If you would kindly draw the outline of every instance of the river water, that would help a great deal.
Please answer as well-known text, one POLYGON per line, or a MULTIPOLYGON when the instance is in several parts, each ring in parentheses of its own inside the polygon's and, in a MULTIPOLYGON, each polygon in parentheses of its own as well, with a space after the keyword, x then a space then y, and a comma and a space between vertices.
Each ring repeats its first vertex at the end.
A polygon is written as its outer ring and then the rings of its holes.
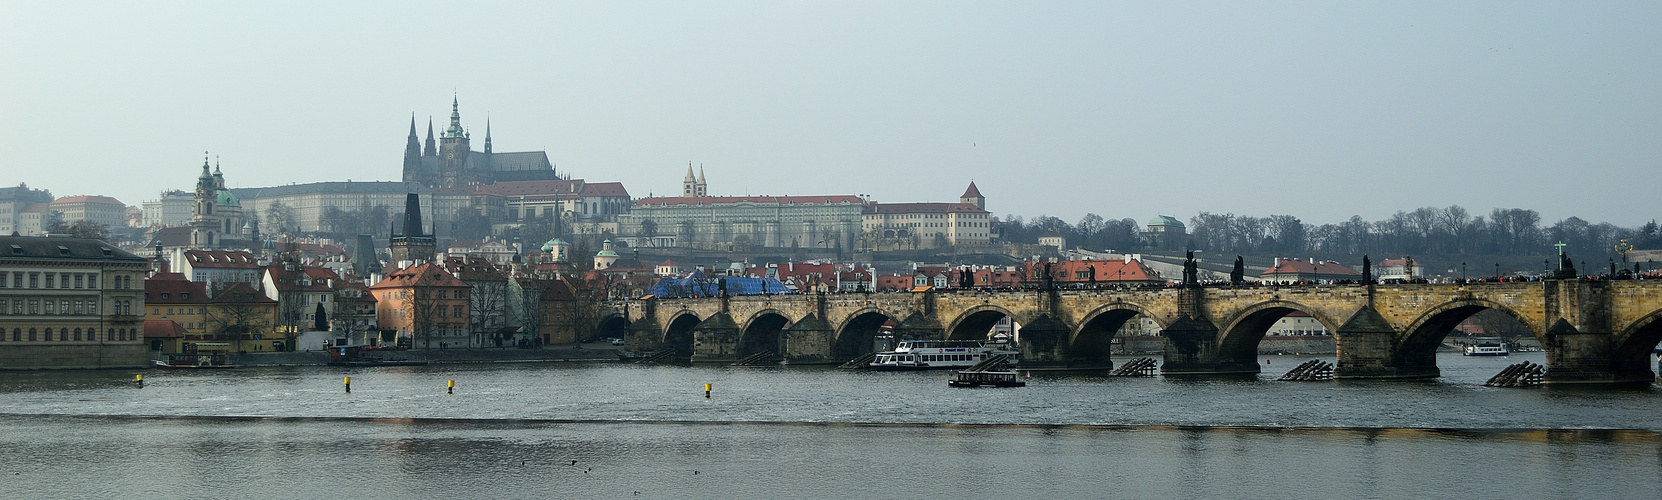
POLYGON ((0 475, 0 498, 122 497, 127 498, 551 498, 1092 498, 1125 497, 1232 498, 1662 498, 1662 390, 1593 388, 1503 389, 1480 385, 1511 362, 1543 362, 1541 353, 1519 353, 1503 359, 1439 355, 1442 378, 1422 381, 1277 382, 1275 377, 1311 357, 1270 355, 1263 375, 1237 378, 1122 378, 1088 374, 1035 374, 1026 388, 951 389, 943 372, 880 373, 813 367, 739 368, 604 364, 487 364, 373 368, 302 367, 144 373, 145 388, 135 388, 132 371, 0 373, 0 475))

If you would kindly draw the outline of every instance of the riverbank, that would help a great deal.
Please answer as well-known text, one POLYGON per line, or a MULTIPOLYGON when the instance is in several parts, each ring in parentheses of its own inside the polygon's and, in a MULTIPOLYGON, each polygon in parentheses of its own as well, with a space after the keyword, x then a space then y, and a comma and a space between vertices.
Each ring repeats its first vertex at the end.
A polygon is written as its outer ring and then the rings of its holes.
MULTIPOLYGON (((403 351, 387 351, 390 358, 424 361, 430 364, 499 363, 578 362, 617 361, 616 346, 588 344, 573 344, 530 349, 502 348, 468 349, 415 349, 403 351)), ((327 351, 303 351, 299 352, 281 352, 243 353, 231 355, 231 361, 238 366, 248 367, 295 366, 325 366, 330 359, 327 351)))

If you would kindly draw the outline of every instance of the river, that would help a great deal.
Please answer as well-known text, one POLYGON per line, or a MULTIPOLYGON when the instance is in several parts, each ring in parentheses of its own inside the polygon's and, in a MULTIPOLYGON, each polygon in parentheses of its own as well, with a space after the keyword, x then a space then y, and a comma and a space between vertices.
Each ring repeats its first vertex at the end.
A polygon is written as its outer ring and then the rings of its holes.
POLYGON ((243 368, 225 371, 145 371, 145 388, 136 388, 132 371, 0 372, 0 469, 12 476, 0 484, 0 498, 126 497, 281 498, 550 498, 1103 498, 1108 497, 1293 498, 1662 498, 1662 390, 1595 388, 1499 389, 1480 384, 1509 363, 1544 360, 1540 353, 1519 353, 1502 359, 1438 355, 1443 377, 1424 381, 1279 382, 1274 379, 1309 356, 1268 356, 1263 375, 1231 378, 1123 378, 1089 374, 1035 374, 1026 388, 950 389, 942 372, 879 373, 815 367, 746 368, 564 363, 442 365, 376 368, 243 368))

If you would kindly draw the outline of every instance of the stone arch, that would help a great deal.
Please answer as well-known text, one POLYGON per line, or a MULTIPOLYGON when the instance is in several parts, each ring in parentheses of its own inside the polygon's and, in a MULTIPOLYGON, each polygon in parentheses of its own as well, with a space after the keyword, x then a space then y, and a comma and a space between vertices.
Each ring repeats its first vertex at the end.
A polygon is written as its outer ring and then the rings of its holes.
POLYGON ((762 352, 769 352, 780 353, 780 344, 784 329, 792 323, 791 319, 782 312, 771 308, 758 311, 750 316, 740 330, 739 340, 734 352, 737 357, 741 358, 762 352))
POLYGON ((1470 298, 1462 298, 1449 301, 1430 308, 1413 320, 1404 331, 1405 335, 1396 345, 1399 356, 1409 355, 1434 360, 1436 348, 1454 327, 1473 315, 1486 309, 1493 309, 1508 315, 1525 326, 1536 339, 1543 339, 1544 332, 1540 325, 1533 324, 1530 320, 1509 307, 1486 299, 1470 298))
POLYGON ((662 348, 676 350, 678 356, 690 358, 694 352, 694 345, 695 339, 694 330, 702 320, 695 314, 690 311, 684 310, 672 315, 672 319, 666 323, 662 339, 662 348))
POLYGON ((956 316, 945 329, 945 338, 956 340, 979 340, 987 338, 987 334, 996 323, 1004 317, 1008 317, 1018 324, 1023 324, 1027 322, 1007 309, 992 305, 981 305, 965 311, 956 316))
POLYGON ((1098 363, 1111 360, 1110 351, 1112 342, 1119 329, 1127 322, 1139 315, 1147 316, 1159 322, 1158 318, 1141 305, 1125 302, 1118 302, 1101 306, 1087 314, 1070 336, 1068 359, 1068 363, 1098 363))
POLYGON ((1217 358, 1219 366, 1228 365, 1251 366, 1253 371, 1258 371, 1257 348, 1270 327, 1287 314, 1296 311, 1310 315, 1336 336, 1338 329, 1338 323, 1315 308, 1296 302, 1284 300, 1273 300, 1253 305, 1239 312, 1226 322, 1226 327, 1220 331, 1217 354, 1217 358))
POLYGON ((853 312, 837 326, 833 342, 831 354, 832 359, 852 359, 873 351, 876 338, 882 325, 892 320, 898 325, 901 320, 878 308, 869 307, 853 312))
POLYGON ((612 314, 602 318, 596 325, 595 330, 595 336, 602 338, 611 338, 626 339, 630 326, 629 320, 621 314, 612 314))
POLYGON ((1617 380, 1634 379, 1652 380, 1658 374, 1652 371, 1652 352, 1662 340, 1662 309, 1651 313, 1633 322, 1618 332, 1613 342, 1612 363, 1617 380))

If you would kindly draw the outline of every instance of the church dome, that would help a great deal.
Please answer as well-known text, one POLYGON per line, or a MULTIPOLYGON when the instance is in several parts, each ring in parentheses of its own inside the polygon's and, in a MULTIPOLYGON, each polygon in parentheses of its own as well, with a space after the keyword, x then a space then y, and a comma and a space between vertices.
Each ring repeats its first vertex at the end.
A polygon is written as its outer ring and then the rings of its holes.
POLYGON ((219 190, 217 194, 217 203, 221 206, 229 206, 240 207, 240 201, 230 190, 219 190))

